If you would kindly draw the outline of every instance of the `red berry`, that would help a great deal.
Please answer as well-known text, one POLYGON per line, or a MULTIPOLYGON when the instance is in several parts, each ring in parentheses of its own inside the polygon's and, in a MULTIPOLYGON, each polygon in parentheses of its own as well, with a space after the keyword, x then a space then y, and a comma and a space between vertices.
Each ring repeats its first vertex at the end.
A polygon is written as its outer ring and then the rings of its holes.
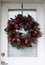
POLYGON ((28 39, 26 39, 25 42, 25 44, 28 44, 28 39))
POLYGON ((16 42, 16 38, 12 38, 11 41, 12 43, 16 42))
POLYGON ((34 24, 32 23, 34 22, 30 22, 30 25, 34 24))
POLYGON ((23 45, 25 44, 25 40, 21 40, 20 42, 22 46, 23 45))
POLYGON ((33 38, 34 37, 38 34, 37 33, 35 30, 32 34, 33 38))
POLYGON ((17 38, 17 41, 20 42, 20 40, 21 39, 17 38))
POLYGON ((16 19, 17 23, 20 23, 22 21, 17 17, 16 19))
POLYGON ((15 23, 15 28, 18 29, 18 25, 16 24, 15 23))

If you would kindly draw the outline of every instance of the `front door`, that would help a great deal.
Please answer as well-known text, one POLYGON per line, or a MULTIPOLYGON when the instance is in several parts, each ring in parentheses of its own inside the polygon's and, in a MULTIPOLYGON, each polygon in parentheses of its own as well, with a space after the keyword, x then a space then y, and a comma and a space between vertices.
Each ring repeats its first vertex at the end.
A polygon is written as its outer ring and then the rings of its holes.
MULTIPOLYGON (((13 48, 8 41, 8 39, 5 31, 3 30, 6 28, 8 19, 10 19, 10 17, 15 17, 13 16, 21 13, 21 4, 11 3, 13 4, 9 3, 11 4, 7 3, 3 3, 2 6, 2 15, 1 28, 1 64, 4 65, 45 65, 43 64, 44 62, 44 39, 43 35, 42 37, 38 39, 37 45, 34 44, 34 47, 30 48, 20 49, 13 48)), ((24 8, 23 15, 25 15, 30 14, 40 25, 41 31, 44 32, 43 27, 44 27, 43 16, 43 9, 42 4, 24 4, 24 8)), ((32 45, 33 45, 33 44, 32 43, 32 45)))

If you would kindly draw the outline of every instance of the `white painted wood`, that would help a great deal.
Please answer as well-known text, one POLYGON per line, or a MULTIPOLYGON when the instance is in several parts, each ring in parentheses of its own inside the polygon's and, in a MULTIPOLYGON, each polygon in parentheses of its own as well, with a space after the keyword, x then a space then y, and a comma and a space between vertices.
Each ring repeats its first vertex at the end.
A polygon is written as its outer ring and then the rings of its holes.
POLYGON ((9 49, 9 54, 8 52, 9 57, 37 57, 37 44, 33 44, 32 42, 32 47, 30 47, 26 48, 26 47, 23 49, 17 49, 15 46, 15 48, 10 45, 10 42, 8 46, 10 47, 8 47, 9 49))
POLYGON ((2 2, 15 2, 22 3, 20 2, 31 3, 42 3, 44 1, 42 0, 2 0, 2 2))
MULTIPOLYGON (((5 57, 1 57, 2 62, 3 60, 9 64, 7 65, 44 65, 44 59, 43 61, 44 57, 44 37, 42 35, 42 37, 38 39, 38 43, 37 52, 38 57, 15 57, 11 58, 13 57, 8 57, 8 43, 7 36, 4 30, 7 25, 8 17, 8 9, 20 9, 21 8, 21 4, 14 4, 16 3, 11 4, 5 3, 7 4, 3 4, 2 7, 2 16, 1 29, 1 52, 4 52, 5 53, 5 57)), ((37 9, 37 20, 40 24, 41 31, 44 32, 44 28, 43 15, 43 5, 41 4, 24 4, 24 8, 27 9, 37 9)))

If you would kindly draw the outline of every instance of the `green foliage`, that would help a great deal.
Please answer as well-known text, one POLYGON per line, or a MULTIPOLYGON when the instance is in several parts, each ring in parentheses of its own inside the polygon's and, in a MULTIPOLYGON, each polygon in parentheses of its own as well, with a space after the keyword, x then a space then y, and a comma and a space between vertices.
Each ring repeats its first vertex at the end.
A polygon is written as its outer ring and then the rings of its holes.
POLYGON ((8 20, 8 23, 11 23, 11 20, 8 20))
POLYGON ((40 31, 38 31, 38 37, 41 37, 42 36, 42 32, 40 31))
POLYGON ((34 24, 35 26, 39 26, 39 23, 35 22, 34 24))

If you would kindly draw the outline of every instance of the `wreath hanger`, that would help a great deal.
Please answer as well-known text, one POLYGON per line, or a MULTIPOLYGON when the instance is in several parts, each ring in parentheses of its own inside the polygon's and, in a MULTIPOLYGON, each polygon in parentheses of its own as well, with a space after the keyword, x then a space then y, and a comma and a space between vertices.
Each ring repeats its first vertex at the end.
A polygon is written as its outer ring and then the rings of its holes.
POLYGON ((22 12, 22 16, 23 14, 23 1, 21 4, 22 12))

